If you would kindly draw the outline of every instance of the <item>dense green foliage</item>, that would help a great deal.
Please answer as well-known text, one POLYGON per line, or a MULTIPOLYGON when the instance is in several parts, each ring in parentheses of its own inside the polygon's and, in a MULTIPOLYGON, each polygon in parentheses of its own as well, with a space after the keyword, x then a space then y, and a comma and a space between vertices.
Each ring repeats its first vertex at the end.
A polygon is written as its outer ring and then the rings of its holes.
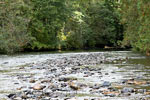
POLYGON ((87 12, 88 12, 88 13, 90 17, 88 20, 89 25, 92 30, 92 34, 90 38, 91 38, 92 42, 95 41, 94 43, 96 43, 93 45, 100 47, 106 45, 111 45, 109 46, 116 45, 117 45, 117 41, 121 39, 122 38, 122 34, 121 29, 122 31, 122 26, 119 22, 119 15, 115 9, 112 4, 108 4, 111 2, 106 2, 103 4, 91 5, 87 12))
POLYGON ((7 53, 11 53, 22 50, 25 45, 30 41, 30 38, 28 37, 27 30, 27 25, 29 21, 29 20, 25 15, 23 11, 26 7, 26 5, 22 2, 19 0, 5 0, 0 3, 0 50, 1 50, 7 53))
POLYGON ((109 46, 118 47, 122 40, 125 47, 132 47, 137 50, 142 52, 146 52, 150 55, 150 13, 150 0, 1 0, 0 3, 0 51, 7 53, 11 53, 19 51, 23 51, 28 49, 31 50, 45 50, 68 49, 75 49, 98 48, 102 48, 105 46, 109 46))
POLYGON ((122 16, 123 14, 122 22, 126 25, 124 26, 126 30, 125 31, 124 40, 123 42, 125 46, 131 46, 136 50, 140 51, 141 52, 147 52, 147 56, 148 55, 150 54, 150 1, 148 0, 123 0, 122 3, 122 16))
POLYGON ((0 41, 1 45, 0 46, 0 50, 4 52, 11 53, 18 51, 22 51, 25 49, 40 50, 69 49, 81 49, 97 47, 103 47, 106 45, 115 46, 117 45, 117 41, 121 39, 122 35, 119 15, 118 10, 114 6, 116 1, 108 0, 101 0, 103 1, 95 0, 79 0, 77 1, 73 0, 67 1, 69 0, 29 0, 31 1, 23 0, 4 0, 0 2, 0 41))
POLYGON ((75 11, 74 11, 73 15, 66 25, 67 30, 69 34, 65 35, 67 36, 66 41, 67 48, 92 48, 99 47, 103 48, 106 45, 113 46, 117 46, 117 41, 122 39, 122 26, 120 23, 120 19, 119 14, 117 8, 113 7, 114 2, 111 2, 111 0, 107 0, 104 2, 98 0, 92 1, 85 0, 85 1, 80 2, 82 1, 75 2, 76 6, 74 8, 75 11))
POLYGON ((68 18, 68 11, 69 11, 66 6, 65 1, 66 0, 32 0, 32 5, 33 5, 31 13, 32 18, 31 19, 29 26, 29 33, 30 31, 33 38, 34 36, 34 39, 31 44, 31 48, 33 49, 37 48, 38 49, 44 48, 45 49, 55 49, 57 47, 58 43, 58 34, 60 33, 64 23, 68 18))

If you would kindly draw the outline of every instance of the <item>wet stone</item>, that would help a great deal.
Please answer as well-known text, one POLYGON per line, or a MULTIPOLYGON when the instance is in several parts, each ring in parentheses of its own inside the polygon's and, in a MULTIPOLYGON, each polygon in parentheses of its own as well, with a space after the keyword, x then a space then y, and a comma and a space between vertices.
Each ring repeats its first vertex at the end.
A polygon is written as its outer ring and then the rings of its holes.
POLYGON ((51 82, 51 80, 42 80, 41 83, 47 83, 51 82))
POLYGON ((113 97, 117 96, 114 94, 106 94, 105 96, 113 97))
POLYGON ((34 83, 37 82, 33 79, 29 80, 30 83, 34 83))
POLYGON ((10 62, 5 62, 2 64, 8 64, 10 62))
POLYGON ((99 84, 95 84, 95 85, 90 88, 96 89, 99 89, 100 87, 100 85, 99 84))
POLYGON ((110 72, 113 73, 117 73, 114 71, 110 72))
POLYGON ((135 92, 134 88, 126 87, 124 87, 121 91, 121 93, 131 93, 135 92))
POLYGON ((73 70, 80 70, 80 68, 70 68, 73 70))
POLYGON ((88 72, 84 72, 85 75, 90 76, 94 75, 94 73, 88 72))
POLYGON ((83 83, 78 83, 78 86, 81 87, 87 87, 87 85, 83 83))
POLYGON ((55 68, 50 70, 52 72, 56 72, 58 70, 55 68))
POLYGON ((109 75, 109 73, 105 73, 105 75, 109 75))
POLYGON ((117 91, 117 89, 113 87, 112 87, 107 88, 111 91, 117 91))
POLYGON ((63 77, 62 77, 58 79, 58 81, 62 81, 66 82, 72 80, 77 80, 77 78, 69 77, 71 78, 67 77, 69 78, 63 77))
POLYGON ((111 83, 107 81, 105 81, 102 85, 102 87, 107 87, 111 86, 111 83))
POLYGON ((62 81, 66 82, 70 80, 69 78, 62 77, 58 79, 58 81, 62 81))
POLYGON ((16 82, 14 84, 16 85, 20 83, 16 82))
POLYGON ((59 90, 59 88, 52 88, 51 90, 54 92, 59 90))
POLYGON ((69 84, 66 83, 61 83, 61 87, 65 87, 69 84))
POLYGON ((16 94, 10 94, 6 97, 11 98, 15 98, 16 94))
POLYGON ((36 90, 42 90, 47 86, 44 86, 40 84, 37 84, 33 86, 33 89, 36 90))

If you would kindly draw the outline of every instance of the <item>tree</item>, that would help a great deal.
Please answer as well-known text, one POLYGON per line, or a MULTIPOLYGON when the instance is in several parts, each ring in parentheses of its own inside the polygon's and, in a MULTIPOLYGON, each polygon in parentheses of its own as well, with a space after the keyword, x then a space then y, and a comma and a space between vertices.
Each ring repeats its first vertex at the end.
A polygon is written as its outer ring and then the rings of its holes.
POLYGON ((102 47, 106 45, 116 46, 118 40, 122 40, 123 35, 123 31, 122 26, 120 23, 120 19, 119 14, 116 7, 115 9, 114 6, 117 7, 114 5, 116 5, 114 1, 112 3, 112 0, 106 0, 106 1, 101 3, 97 3, 93 5, 92 5, 88 8, 87 13, 89 15, 89 19, 87 20, 87 24, 88 22, 92 30, 93 31, 91 35, 90 40, 94 40, 90 42, 96 41, 94 42, 96 47, 102 47))
POLYGON ((0 6, 0 45, 0 50, 6 53, 11 53, 19 51, 23 51, 23 47, 30 41, 29 36, 27 34, 27 27, 29 20, 26 16, 24 16, 23 12, 26 8, 26 6, 24 2, 20 0, 6 0, 1 3, 0 6))
POLYGON ((58 35, 63 27, 63 26, 69 15, 68 14, 69 12, 66 6, 66 0, 32 0, 33 7, 31 12, 32 18, 30 22, 29 29, 33 38, 34 38, 33 42, 31 44, 31 48, 34 49, 56 49, 58 46, 59 42, 58 35))
POLYGON ((122 21, 125 25, 125 29, 124 38, 123 44, 126 46, 130 46, 131 45, 134 49, 135 50, 142 52, 150 53, 150 22, 150 13, 149 15, 150 9, 150 1, 148 0, 123 0, 122 3, 122 21))

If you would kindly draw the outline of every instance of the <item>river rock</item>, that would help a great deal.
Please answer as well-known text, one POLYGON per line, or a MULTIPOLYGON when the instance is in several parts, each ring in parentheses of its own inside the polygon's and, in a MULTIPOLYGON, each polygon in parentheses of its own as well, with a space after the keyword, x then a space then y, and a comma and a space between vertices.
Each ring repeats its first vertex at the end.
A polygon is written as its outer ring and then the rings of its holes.
POLYGON ((8 64, 10 62, 5 62, 2 64, 8 64))
POLYGON ((61 83, 61 87, 65 87, 69 84, 66 83, 61 83))
POLYGON ((121 84, 122 83, 124 84, 129 80, 126 79, 122 80, 121 84))
POLYGON ((109 75, 109 73, 105 73, 105 75, 109 75))
POLYGON ((33 86, 33 89, 36 90, 42 90, 47 86, 44 86, 40 84, 37 84, 33 86))
POLYGON ((62 77, 58 79, 58 81, 62 81, 66 82, 70 80, 69 78, 62 77))
POLYGON ((99 84, 95 84, 95 85, 90 88, 96 89, 99 89, 100 87, 100 85, 99 84))
POLYGON ((41 83, 50 83, 52 81, 50 80, 42 80, 41 83))
POLYGON ((104 96, 114 97, 117 95, 113 94, 109 93, 111 94, 107 94, 104 96))
POLYGON ((78 100, 75 98, 71 98, 69 99, 65 99, 68 100, 78 100))
POLYGON ((121 93, 131 93, 135 92, 135 89, 133 88, 128 87, 124 87, 121 91, 121 93))
POLYGON ((33 79, 29 80, 30 83, 34 83, 37 82, 33 79))
POLYGON ((102 87, 107 87, 111 86, 111 83, 107 81, 105 81, 102 85, 102 87))
POLYGON ((77 80, 77 78, 70 77, 66 78, 68 77, 64 78, 66 77, 62 77, 58 79, 58 81, 62 81, 66 82, 72 80, 77 80))
POLYGON ((11 98, 15 98, 16 94, 10 94, 6 97, 11 98))
POLYGON ((78 86, 79 85, 72 82, 70 82, 69 85, 71 89, 75 90, 79 90, 81 88, 78 86))

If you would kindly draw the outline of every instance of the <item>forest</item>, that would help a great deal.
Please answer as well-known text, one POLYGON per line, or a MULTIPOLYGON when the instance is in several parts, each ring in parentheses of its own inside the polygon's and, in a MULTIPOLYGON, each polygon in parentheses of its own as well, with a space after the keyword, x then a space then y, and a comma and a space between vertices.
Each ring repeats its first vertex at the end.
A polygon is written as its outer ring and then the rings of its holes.
POLYGON ((68 50, 89 49, 102 48, 106 47, 123 48, 132 48, 132 50, 138 51, 150 56, 150 13, 149 15, 150 9, 150 0, 0 0, 0 52, 3 53, 8 53, 8 54, 12 53, 28 51, 33 51, 56 50, 68 50))

